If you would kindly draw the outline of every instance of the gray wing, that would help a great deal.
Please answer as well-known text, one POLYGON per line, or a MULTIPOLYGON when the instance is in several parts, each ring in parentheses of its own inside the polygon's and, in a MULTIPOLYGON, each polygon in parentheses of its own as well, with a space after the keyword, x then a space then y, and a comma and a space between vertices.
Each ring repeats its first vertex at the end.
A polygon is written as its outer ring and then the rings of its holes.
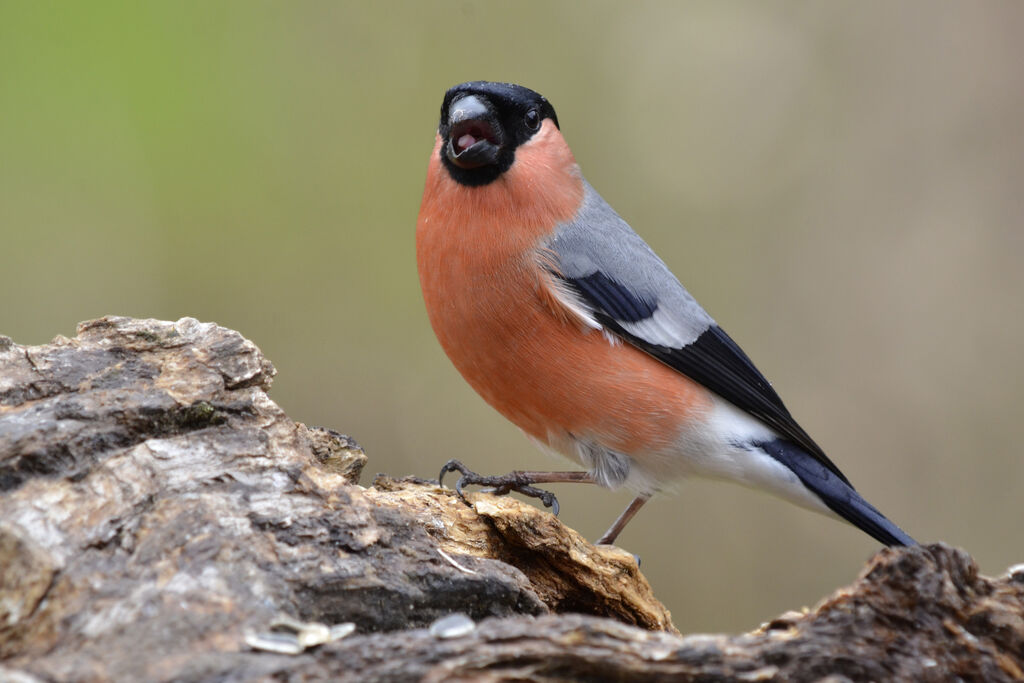
POLYGON ((574 219, 559 226, 546 245, 555 262, 549 270, 559 283, 579 300, 571 303, 585 307, 587 314, 604 328, 709 389, 754 416, 800 446, 845 482, 846 478, 790 414, 775 391, 742 350, 701 307, 653 251, 585 180, 584 202, 574 219))

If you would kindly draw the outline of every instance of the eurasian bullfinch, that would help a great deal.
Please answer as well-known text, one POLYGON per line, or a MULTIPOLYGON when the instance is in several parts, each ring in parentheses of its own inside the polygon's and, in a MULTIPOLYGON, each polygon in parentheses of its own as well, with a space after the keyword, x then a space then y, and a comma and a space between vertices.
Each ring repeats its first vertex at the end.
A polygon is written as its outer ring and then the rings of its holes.
POLYGON ((628 486, 640 494, 599 542, 610 544, 642 504, 670 481, 690 475, 724 479, 768 491, 804 507, 843 518, 886 545, 914 545, 914 540, 867 502, 797 422, 753 363, 692 297, 663 262, 585 180, 562 134, 554 108, 542 95, 519 85, 478 81, 452 87, 443 99, 435 145, 430 158, 416 234, 419 276, 429 318, 442 347, 461 374, 484 399, 538 443, 583 464, 585 472, 515 472, 499 478, 476 475, 455 461, 441 471, 461 470, 464 483, 494 485, 500 493, 514 489, 552 501, 553 497, 531 484, 567 481, 593 482, 609 488, 628 486))

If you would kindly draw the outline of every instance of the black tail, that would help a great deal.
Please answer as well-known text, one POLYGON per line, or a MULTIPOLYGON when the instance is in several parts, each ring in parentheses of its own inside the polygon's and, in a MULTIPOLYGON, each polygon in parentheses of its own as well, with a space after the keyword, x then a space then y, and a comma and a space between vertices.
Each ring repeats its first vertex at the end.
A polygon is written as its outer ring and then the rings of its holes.
POLYGON ((880 542, 888 546, 904 546, 917 545, 916 541, 889 520, 855 491, 853 487, 843 481, 818 461, 790 442, 781 439, 755 444, 773 458, 794 472, 804 485, 815 494, 834 512, 880 542))

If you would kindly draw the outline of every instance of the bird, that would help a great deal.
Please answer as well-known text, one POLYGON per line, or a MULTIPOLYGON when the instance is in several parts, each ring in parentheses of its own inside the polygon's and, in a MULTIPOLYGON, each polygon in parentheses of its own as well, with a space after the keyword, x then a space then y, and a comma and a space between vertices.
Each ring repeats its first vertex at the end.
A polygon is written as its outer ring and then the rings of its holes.
POLYGON ((536 483, 582 482, 633 490, 637 495, 597 543, 611 543, 649 498, 687 476, 720 479, 767 491, 799 506, 845 520, 886 546, 915 545, 914 540, 867 501, 792 416, 775 390, 744 352, 689 293, 661 259, 585 179, 561 131, 555 107, 540 93, 513 83, 474 81, 453 86, 444 95, 416 227, 417 266, 423 298, 432 329, 451 362, 481 397, 543 449, 562 454, 586 468, 582 471, 550 472, 513 471, 505 475, 481 476, 456 459, 445 464, 440 475, 459 470, 458 492, 467 484, 491 485, 497 494, 516 490, 558 507, 556 498, 536 483))

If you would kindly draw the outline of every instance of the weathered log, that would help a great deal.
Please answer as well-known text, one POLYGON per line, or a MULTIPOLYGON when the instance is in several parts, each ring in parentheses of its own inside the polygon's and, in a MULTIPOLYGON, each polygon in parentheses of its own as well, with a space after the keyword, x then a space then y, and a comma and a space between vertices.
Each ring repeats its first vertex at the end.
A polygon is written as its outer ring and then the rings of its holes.
POLYGON ((356 484, 367 457, 353 440, 335 432, 294 423, 266 396, 275 370, 254 345, 235 332, 211 324, 106 318, 79 325, 78 336, 31 348, 0 339, 0 680, 328 679, 361 681, 448 680, 817 680, 830 674, 855 680, 914 679, 1018 680, 1024 677, 1024 569, 996 579, 981 577, 968 554, 942 546, 884 551, 874 557, 855 584, 825 599, 813 612, 786 614, 748 635, 680 637, 630 555, 614 547, 592 545, 547 512, 511 498, 474 493, 466 501, 430 482, 379 476, 369 489, 356 484), (354 623, 355 634, 335 640, 325 625, 354 623))

